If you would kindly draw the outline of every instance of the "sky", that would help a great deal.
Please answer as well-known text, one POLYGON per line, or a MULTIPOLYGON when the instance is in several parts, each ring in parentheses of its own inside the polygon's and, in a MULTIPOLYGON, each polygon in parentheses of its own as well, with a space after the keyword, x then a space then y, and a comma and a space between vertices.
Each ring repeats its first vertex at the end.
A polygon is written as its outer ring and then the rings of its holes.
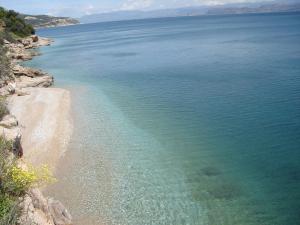
POLYGON ((241 3, 266 2, 275 2, 279 0, 0 0, 0 5, 8 9, 13 9, 19 12, 29 14, 44 14, 56 16, 68 16, 78 18, 82 16, 96 13, 100 13, 123 10, 151 10, 167 8, 176 8, 193 6, 210 5, 222 5, 230 3, 241 3))

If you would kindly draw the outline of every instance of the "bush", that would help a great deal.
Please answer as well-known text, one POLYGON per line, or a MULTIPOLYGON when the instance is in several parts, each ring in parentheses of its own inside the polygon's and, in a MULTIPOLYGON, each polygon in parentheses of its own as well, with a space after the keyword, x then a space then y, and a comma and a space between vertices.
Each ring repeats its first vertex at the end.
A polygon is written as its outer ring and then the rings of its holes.
POLYGON ((46 184, 54 182, 55 180, 47 166, 43 166, 38 168, 33 168, 35 167, 31 166, 27 169, 24 169, 19 166, 15 163, 12 164, 12 165, 8 167, 4 174, 3 179, 3 183, 2 188, 6 191, 4 192, 8 193, 13 196, 19 196, 25 194, 25 193, 28 189, 33 188, 40 187, 46 184))
POLYGON ((25 37, 35 33, 35 31, 32 25, 26 23, 22 17, 16 12, 12 10, 6 10, 2 7, 0 7, 0 20, 4 21, 4 22, 6 25, 6 32, 11 32, 20 37, 25 37))

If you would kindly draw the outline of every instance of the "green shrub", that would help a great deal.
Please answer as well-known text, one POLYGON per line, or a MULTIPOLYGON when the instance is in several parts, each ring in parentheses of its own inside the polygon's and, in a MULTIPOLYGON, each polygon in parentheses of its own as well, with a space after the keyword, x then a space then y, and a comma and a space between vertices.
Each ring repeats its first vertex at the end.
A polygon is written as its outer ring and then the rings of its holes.
POLYGON ((3 225, 13 225, 17 224, 17 219, 21 211, 19 206, 19 202, 16 198, 12 198, 12 197, 4 193, 1 193, 0 191, 0 224, 3 225))
POLYGON ((8 195, 4 193, 5 194, 0 193, 0 218, 2 218, 6 216, 11 210, 13 207, 15 201, 8 195))
POLYGON ((20 37, 25 37, 35 33, 35 31, 32 25, 26 23, 22 17, 16 12, 12 10, 6 10, 2 7, 0 7, 0 20, 4 21, 4 22, 6 25, 6 32, 10 33, 11 32, 20 37))

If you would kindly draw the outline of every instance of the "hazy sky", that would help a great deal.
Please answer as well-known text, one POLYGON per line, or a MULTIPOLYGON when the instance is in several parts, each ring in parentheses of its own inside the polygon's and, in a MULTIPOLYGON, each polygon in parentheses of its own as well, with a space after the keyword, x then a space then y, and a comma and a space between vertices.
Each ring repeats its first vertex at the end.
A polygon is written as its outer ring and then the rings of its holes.
POLYGON ((191 6, 204 5, 217 5, 231 3, 242 3, 268 1, 270 2, 279 0, 0 0, 0 5, 6 8, 15 10, 23 13, 34 14, 43 14, 78 17, 95 13, 114 11, 121 10, 147 10, 165 8, 171 8, 191 6))

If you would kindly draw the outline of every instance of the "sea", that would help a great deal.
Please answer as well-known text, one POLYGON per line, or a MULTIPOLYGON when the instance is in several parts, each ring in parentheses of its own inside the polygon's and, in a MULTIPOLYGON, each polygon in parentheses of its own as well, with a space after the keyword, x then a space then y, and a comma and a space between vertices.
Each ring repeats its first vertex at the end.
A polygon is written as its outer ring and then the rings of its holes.
POLYGON ((300 13, 278 13, 269 14, 230 15, 166 18, 84 24, 62 27, 41 29, 37 31, 38 35, 53 38, 54 42, 50 47, 44 47, 39 50, 42 55, 25 64, 47 71, 55 77, 55 87, 69 89, 72 97, 72 118, 74 126, 73 135, 68 150, 57 165, 55 176, 59 180, 44 191, 64 203, 72 214, 75 225, 281 225, 300 225, 300 13))

